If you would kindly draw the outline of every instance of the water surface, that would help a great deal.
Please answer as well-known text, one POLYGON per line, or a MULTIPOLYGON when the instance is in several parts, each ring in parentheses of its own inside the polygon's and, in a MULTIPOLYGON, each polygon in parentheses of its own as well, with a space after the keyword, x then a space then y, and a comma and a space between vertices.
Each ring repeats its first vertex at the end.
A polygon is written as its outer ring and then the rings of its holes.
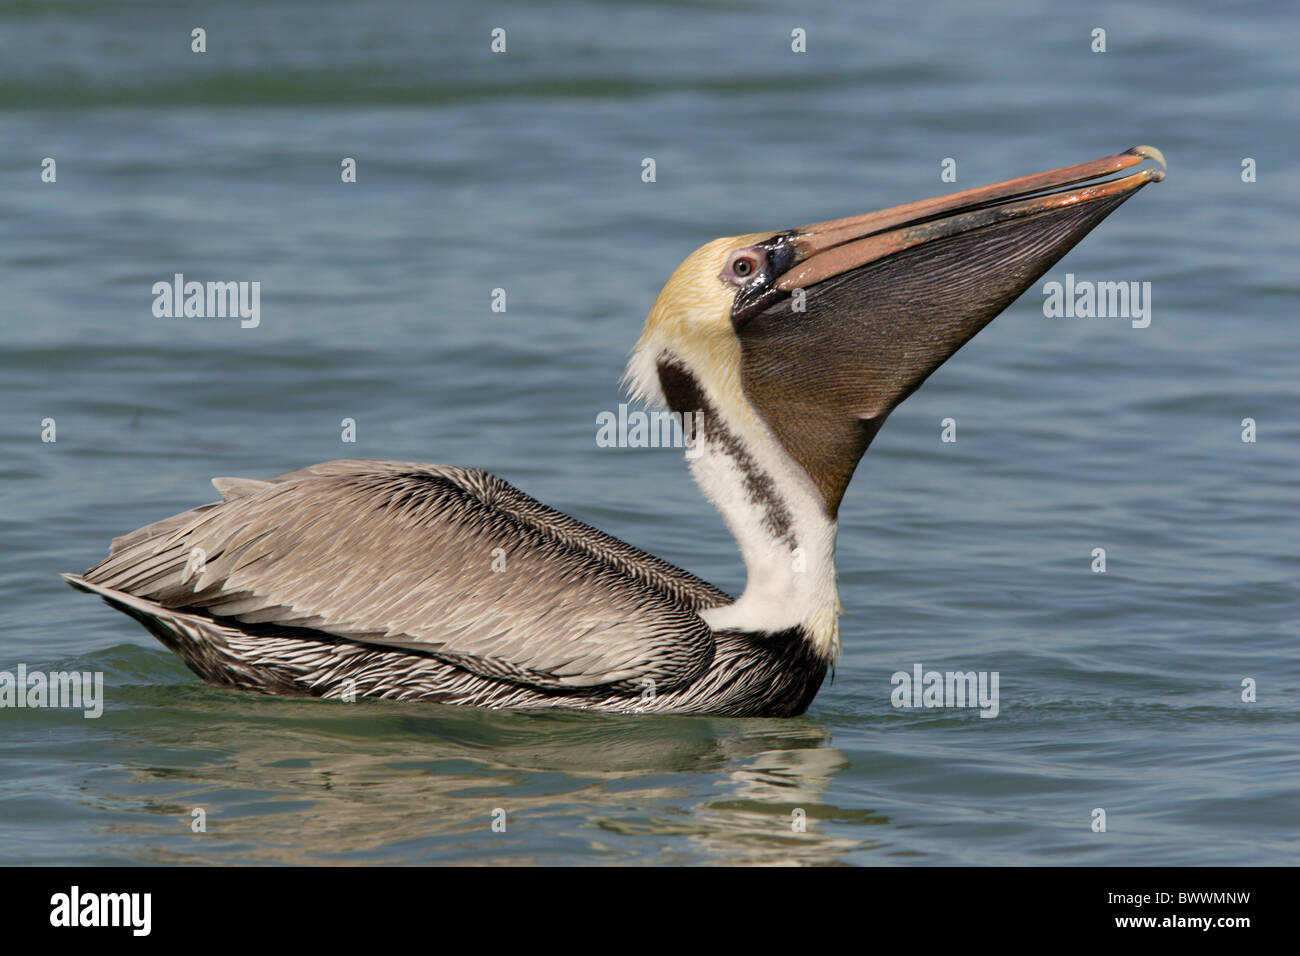
POLYGON ((1 668, 103 671, 108 702, 100 720, 58 710, 0 709, 0 861, 32 863, 461 863, 1240 864, 1297 861, 1300 813, 1297 501, 1297 130, 1294 8, 1278 2, 1197 11, 1185 5, 913 4, 609 4, 233 3, 214 9, 143 0, 133 3, 12 3, 0 7, 0 386, 1 668), (381 457, 482 466, 544 501, 739 592, 744 572, 722 522, 695 490, 676 450, 597 448, 595 415, 618 407, 623 362, 659 286, 687 252, 714 236, 787 228, 1113 153, 1139 142, 1163 148, 1171 175, 1130 201, 1046 277, 1152 282, 1152 324, 1044 318, 1040 283, 890 417, 844 501, 839 535, 845 654, 807 716, 789 721, 482 712, 418 704, 273 700, 205 687, 132 621, 65 587, 56 575, 98 561, 113 536, 212 498, 212 475, 264 476, 335 457, 381 457), (154 318, 150 287, 172 276, 261 282, 261 324, 154 318), (914 666, 1000 672, 1000 713, 892 708, 890 674, 914 666), (507 28, 507 54, 491 55, 489 32, 507 28), (340 183, 342 157, 358 160, 358 183, 340 183), (209 52, 190 53, 190 29, 202 25, 209 52), (45 156, 57 158, 57 184, 39 181, 45 156), (958 161, 956 186, 938 181, 946 157, 958 161), (790 52, 793 28, 807 29, 808 53, 790 52), (945 417, 959 422, 955 445, 938 440, 945 417), (1107 29, 1107 53, 1089 51, 1093 28, 1107 29), (1091 832, 1093 808, 1107 809, 1107 833, 1091 832), (1241 442, 1242 419, 1257 420, 1258 442, 1241 442), (1095 547, 1107 549, 1107 573, 1090 571, 1095 547), (1241 181, 1242 158, 1257 161, 1258 182, 1241 181), (207 811, 207 833, 190 832, 193 809, 207 811), (342 419, 356 420, 356 444, 340 441, 342 419), (1242 679, 1257 681, 1258 701, 1241 701, 1242 679), (507 290, 507 312, 490 310, 494 288, 507 290), (57 443, 40 441, 45 418, 57 421, 57 443), (490 831, 495 808, 507 810, 507 832, 490 831), (644 158, 656 160, 657 182, 640 181, 644 158))

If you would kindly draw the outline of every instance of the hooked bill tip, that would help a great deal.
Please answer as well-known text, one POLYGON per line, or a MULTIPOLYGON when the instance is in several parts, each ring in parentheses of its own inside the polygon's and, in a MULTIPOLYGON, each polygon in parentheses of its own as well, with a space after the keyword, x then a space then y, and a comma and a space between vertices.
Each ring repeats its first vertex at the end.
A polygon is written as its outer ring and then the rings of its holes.
POLYGON ((1167 170, 1167 163, 1163 154, 1158 148, 1147 145, 1142 145, 1129 148, 1125 153, 1156 161, 1161 165, 1161 174, 1154 178, 1158 181, 1164 178, 1163 170, 1167 170))

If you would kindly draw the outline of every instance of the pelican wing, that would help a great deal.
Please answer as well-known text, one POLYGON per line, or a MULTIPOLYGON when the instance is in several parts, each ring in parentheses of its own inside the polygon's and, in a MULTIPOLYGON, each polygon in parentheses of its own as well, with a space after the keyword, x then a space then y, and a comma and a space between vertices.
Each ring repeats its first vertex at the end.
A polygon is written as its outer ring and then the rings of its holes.
POLYGON ((414 463, 353 460, 329 462, 265 480, 215 479, 225 499, 166 519, 115 540, 111 555, 85 575, 87 581, 176 608, 198 608, 218 618, 315 630, 350 640, 425 653, 478 674, 547 689, 641 687, 648 678, 662 691, 687 683, 704 670, 714 653, 711 631, 695 612, 730 600, 727 595, 688 573, 555 511, 483 471, 414 463))

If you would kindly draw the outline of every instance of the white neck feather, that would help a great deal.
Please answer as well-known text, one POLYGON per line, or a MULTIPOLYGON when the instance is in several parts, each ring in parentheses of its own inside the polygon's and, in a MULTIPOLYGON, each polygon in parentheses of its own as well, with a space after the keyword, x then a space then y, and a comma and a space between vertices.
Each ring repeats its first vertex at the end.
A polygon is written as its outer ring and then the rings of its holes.
POLYGON ((836 586, 835 551, 837 524, 826 515, 814 483, 781 446, 748 402, 727 401, 704 385, 713 409, 704 415, 703 436, 697 435, 687 457, 695 480, 726 521, 737 542, 747 570, 746 590, 734 603, 702 611, 701 616, 715 630, 727 629, 771 633, 801 626, 818 652, 832 659, 839 654, 839 598, 836 586))

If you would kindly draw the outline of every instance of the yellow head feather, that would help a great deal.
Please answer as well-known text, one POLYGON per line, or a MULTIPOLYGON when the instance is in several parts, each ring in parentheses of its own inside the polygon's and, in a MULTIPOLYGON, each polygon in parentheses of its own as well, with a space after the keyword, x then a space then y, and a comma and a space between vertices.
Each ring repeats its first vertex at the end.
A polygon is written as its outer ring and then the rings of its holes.
POLYGON ((730 316, 737 288, 719 277, 731 252, 770 238, 771 232, 718 238, 698 248, 680 264, 664 286, 651 309, 624 376, 635 399, 663 403, 656 366, 663 352, 672 352, 701 378, 714 386, 720 402, 744 401, 740 386, 740 344, 731 325, 730 316))

